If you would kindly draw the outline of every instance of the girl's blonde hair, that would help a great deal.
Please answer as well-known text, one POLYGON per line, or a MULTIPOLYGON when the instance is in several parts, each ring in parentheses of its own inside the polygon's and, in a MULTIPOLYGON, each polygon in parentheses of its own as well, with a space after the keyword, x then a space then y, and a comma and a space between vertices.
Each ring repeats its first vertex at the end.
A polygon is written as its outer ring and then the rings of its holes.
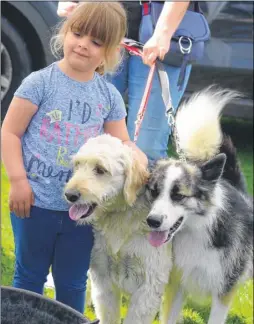
POLYGON ((51 40, 51 49, 53 54, 59 59, 63 54, 64 39, 68 31, 78 32, 82 35, 89 35, 101 41, 105 50, 105 61, 95 70, 102 75, 106 72, 113 72, 116 67, 121 61, 120 50, 118 52, 117 48, 126 33, 127 27, 127 22, 125 10, 118 2, 86 2, 78 5, 71 14, 60 24, 51 40))

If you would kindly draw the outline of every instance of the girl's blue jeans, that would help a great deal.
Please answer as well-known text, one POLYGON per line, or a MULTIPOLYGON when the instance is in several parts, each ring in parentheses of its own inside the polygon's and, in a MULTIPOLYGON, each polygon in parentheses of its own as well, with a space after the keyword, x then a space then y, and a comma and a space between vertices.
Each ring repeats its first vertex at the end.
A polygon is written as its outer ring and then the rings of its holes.
POLYGON ((52 271, 56 292, 56 299, 61 302, 68 305, 73 308, 82 313, 84 312, 87 272, 89 268, 91 250, 93 245, 93 234, 91 226, 79 226, 69 218, 67 211, 55 211, 38 208, 33 206, 30 213, 30 217, 22 219, 11 213, 11 220, 14 234, 16 259, 13 286, 42 294, 44 285, 46 281, 50 266, 52 266, 52 271))
MULTIPOLYGON (((152 84, 152 88, 144 118, 137 142, 140 149, 144 151, 150 160, 154 160, 167 157, 168 141, 171 131, 168 125, 165 115, 165 107, 161 93, 161 87, 157 73, 156 71, 152 84)), ((127 126, 131 140, 133 140, 137 115, 144 92, 150 66, 144 65, 140 57, 133 55, 127 55, 115 75, 109 76, 109 80, 113 83, 123 96, 128 88, 128 109, 127 126)), ((180 68, 165 65, 165 68, 168 74, 170 86, 170 90, 174 109, 176 110, 183 95, 188 82, 191 70, 191 65, 187 66, 187 69, 184 82, 181 90, 179 90, 177 84, 180 68)))

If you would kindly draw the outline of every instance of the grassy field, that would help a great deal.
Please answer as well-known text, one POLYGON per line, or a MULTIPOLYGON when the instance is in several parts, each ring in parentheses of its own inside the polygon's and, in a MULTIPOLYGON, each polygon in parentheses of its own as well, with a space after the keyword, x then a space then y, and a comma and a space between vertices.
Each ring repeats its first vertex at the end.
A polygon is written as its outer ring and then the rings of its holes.
MULTIPOLYGON (((229 133, 238 149, 238 152, 242 167, 247 180, 249 193, 253 195, 253 125, 251 122, 247 122, 225 119, 223 121, 223 128, 225 132, 229 133)), ((2 218, 1 225, 2 243, 1 248, 2 256, 1 260, 2 272, 2 276, 1 285, 11 285, 12 281, 14 261, 14 248, 13 237, 10 223, 8 205, 7 207, 9 185, 7 177, 2 165, 1 170, 1 212, 2 218)), ((231 308, 229 318, 228 316, 227 324, 253 324, 253 282, 249 281, 238 290, 231 308)), ((184 324, 202 324, 206 323, 209 313, 209 301, 205 301, 200 305, 194 304, 189 298, 184 309, 184 324)), ((86 314, 90 319, 94 318, 94 314, 92 308, 86 308, 86 314)), ((123 301, 122 312, 123 317, 126 312, 126 307, 123 301)), ((53 296, 53 292, 47 289, 46 294, 51 297, 53 296)), ((157 320, 153 323, 159 323, 157 320)))

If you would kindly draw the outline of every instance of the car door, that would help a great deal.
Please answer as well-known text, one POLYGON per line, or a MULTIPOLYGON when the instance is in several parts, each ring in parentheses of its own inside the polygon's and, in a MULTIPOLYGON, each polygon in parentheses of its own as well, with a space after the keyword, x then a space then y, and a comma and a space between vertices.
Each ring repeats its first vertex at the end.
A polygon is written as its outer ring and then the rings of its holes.
POLYGON ((203 11, 208 20, 211 31, 211 40, 207 42, 204 56, 202 60, 194 65, 188 89, 189 92, 197 91, 211 84, 215 83, 223 87, 228 87, 232 89, 236 89, 242 92, 249 98, 253 99, 253 2, 243 1, 216 1, 211 2, 200 2, 203 11))

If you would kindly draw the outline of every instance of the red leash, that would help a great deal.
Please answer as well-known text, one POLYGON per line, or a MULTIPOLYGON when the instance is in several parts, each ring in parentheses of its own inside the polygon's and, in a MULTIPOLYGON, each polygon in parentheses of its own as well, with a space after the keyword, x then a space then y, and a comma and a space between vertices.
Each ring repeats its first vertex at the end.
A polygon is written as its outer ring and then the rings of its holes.
MULTIPOLYGON (((155 67, 157 67, 159 79, 162 91, 162 97, 165 107, 165 115, 167 119, 169 127, 172 129, 172 132, 176 146, 177 153, 182 161, 187 161, 183 151, 179 146, 179 139, 177 130, 175 126, 175 115, 171 97, 169 81, 167 73, 162 63, 158 61, 154 62, 150 69, 145 89, 135 124, 134 143, 136 143, 138 138, 141 127, 142 122, 144 118, 145 113, 147 106, 148 100, 151 90, 153 76, 155 71, 155 67)), ((124 39, 124 42, 122 44, 130 53, 135 55, 142 56, 143 45, 139 43, 129 39, 124 39)))
MULTIPOLYGON (((137 116, 137 121, 136 119, 135 124, 134 143, 136 143, 138 138, 141 127, 142 122, 144 118, 145 113, 147 106, 149 96, 151 91, 152 81, 154 75, 155 69, 155 64, 154 62, 150 69, 145 89, 140 106, 137 116)), ((129 45, 125 43, 121 43, 130 53, 135 55, 142 56, 142 52, 141 48, 134 45, 129 45)))

